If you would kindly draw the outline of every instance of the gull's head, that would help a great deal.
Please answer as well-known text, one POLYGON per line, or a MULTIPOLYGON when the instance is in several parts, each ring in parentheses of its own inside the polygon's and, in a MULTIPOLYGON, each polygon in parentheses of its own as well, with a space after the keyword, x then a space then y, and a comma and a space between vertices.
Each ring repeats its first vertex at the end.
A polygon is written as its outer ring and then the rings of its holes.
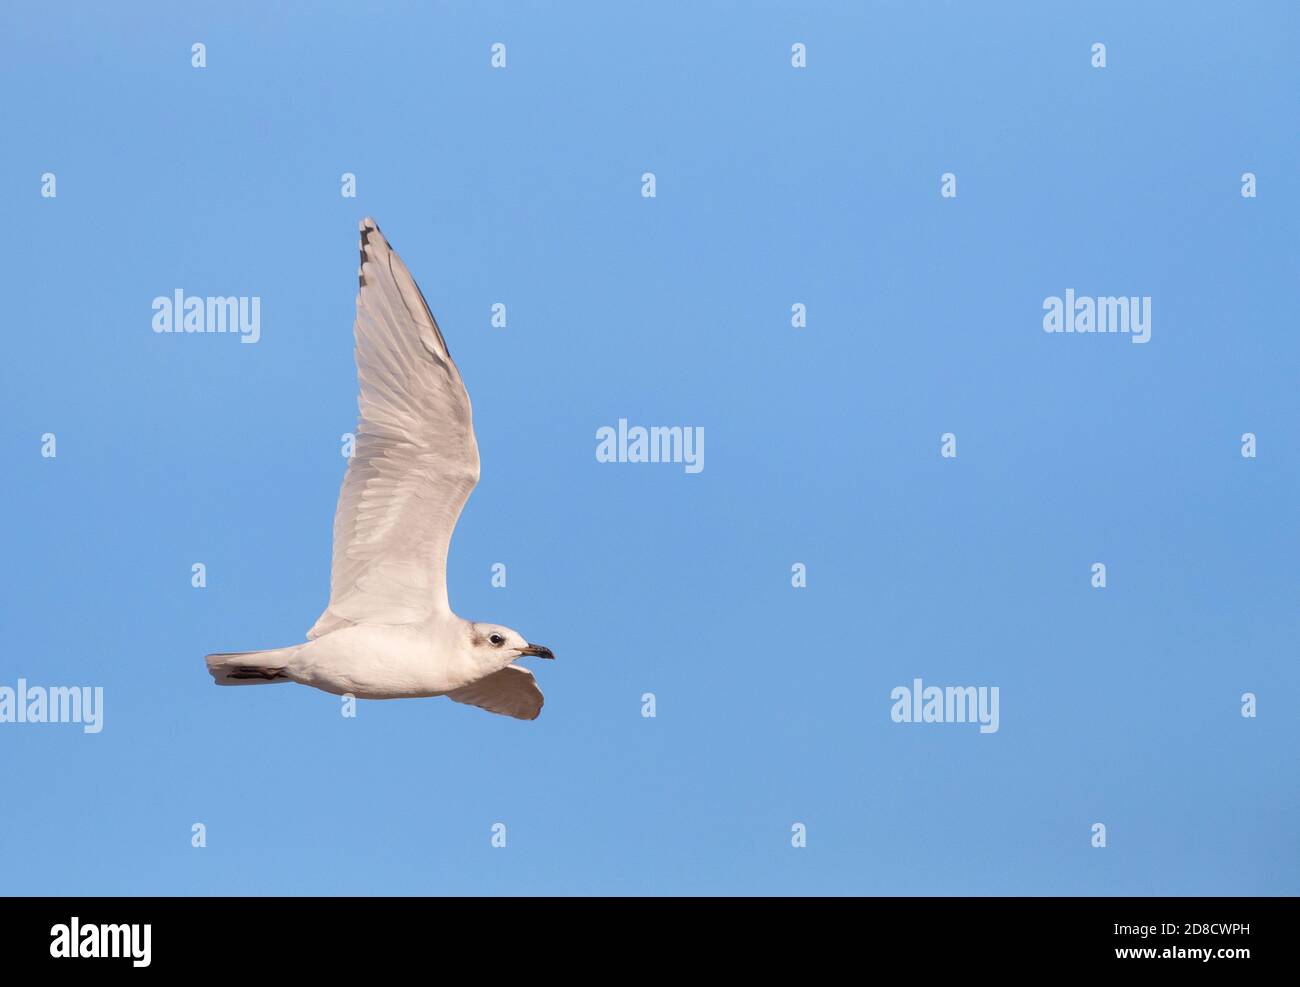
POLYGON ((471 639, 471 646, 476 654, 487 663, 505 665, 524 655, 530 655, 553 660, 555 655, 545 646, 530 643, 516 631, 502 625, 475 623, 470 625, 471 639))

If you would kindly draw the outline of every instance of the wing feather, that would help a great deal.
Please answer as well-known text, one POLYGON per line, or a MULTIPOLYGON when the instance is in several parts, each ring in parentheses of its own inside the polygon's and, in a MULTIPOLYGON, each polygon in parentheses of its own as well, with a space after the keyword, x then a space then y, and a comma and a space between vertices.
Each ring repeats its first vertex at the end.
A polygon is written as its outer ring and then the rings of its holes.
POLYGON ((360 263, 355 329, 359 416, 354 453, 341 489, 335 517, 330 602, 307 636, 311 639, 356 622, 403 624, 419 622, 437 612, 451 612, 446 587, 446 559, 453 528, 479 476, 479 460, 469 397, 437 324, 412 276, 371 218, 360 222, 360 263))
POLYGON ((532 720, 537 718, 544 703, 544 697, 531 671, 518 665, 508 665, 502 669, 485 677, 470 685, 445 694, 456 702, 475 706, 496 713, 520 719, 532 720))

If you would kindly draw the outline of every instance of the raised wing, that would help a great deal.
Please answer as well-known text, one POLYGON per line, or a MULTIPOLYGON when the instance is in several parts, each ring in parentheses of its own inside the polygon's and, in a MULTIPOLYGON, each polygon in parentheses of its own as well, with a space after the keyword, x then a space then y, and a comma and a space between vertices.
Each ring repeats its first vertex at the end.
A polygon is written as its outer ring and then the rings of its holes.
POLYGON ((328 607, 306 636, 311 639, 352 623, 408 624, 421 621, 436 612, 450 612, 446 586, 446 560, 451 534, 463 507, 479 476, 479 460, 469 397, 439 329, 415 281, 371 218, 360 222, 360 280, 355 331, 360 411, 355 449, 342 486, 334 522, 331 594, 328 607))
POLYGON ((545 699, 531 671, 520 666, 508 665, 502 669, 485 677, 470 685, 445 694, 457 702, 475 706, 496 713, 520 719, 530 720, 537 719, 545 699))

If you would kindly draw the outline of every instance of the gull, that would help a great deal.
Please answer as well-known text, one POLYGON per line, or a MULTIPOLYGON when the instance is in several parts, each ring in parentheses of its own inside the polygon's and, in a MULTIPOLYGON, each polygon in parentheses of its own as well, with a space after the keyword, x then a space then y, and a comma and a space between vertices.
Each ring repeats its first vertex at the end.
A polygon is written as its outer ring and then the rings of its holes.
POLYGON ((550 648, 530 643, 510 627, 464 620, 451 611, 446 586, 447 553, 454 526, 481 473, 469 397, 441 332, 416 282, 371 217, 360 221, 360 265, 355 327, 355 355, 359 385, 357 442, 342 485, 334 521, 330 600, 303 643, 270 650, 208 654, 205 662, 217 685, 229 686, 295 682, 335 694, 374 700, 440 696, 518 719, 536 719, 545 701, 532 672, 514 662, 523 655, 554 659, 550 648))

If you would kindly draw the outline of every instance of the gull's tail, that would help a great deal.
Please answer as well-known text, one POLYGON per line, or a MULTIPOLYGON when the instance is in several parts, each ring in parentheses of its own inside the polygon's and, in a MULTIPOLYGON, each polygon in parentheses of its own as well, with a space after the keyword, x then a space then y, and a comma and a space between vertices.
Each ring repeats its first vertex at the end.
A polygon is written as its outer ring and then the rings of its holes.
POLYGON ((208 669, 216 684, 224 686, 253 685, 292 681, 285 671, 288 661, 299 646, 260 651, 209 654, 205 658, 208 669))

